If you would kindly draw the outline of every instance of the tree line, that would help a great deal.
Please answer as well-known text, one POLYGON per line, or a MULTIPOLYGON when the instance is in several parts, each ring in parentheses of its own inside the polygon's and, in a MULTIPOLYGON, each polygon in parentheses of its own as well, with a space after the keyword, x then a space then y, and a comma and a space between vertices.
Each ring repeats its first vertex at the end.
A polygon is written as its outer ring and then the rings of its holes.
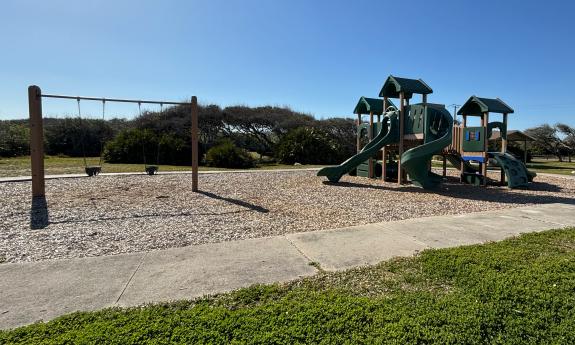
MULTIPOLYGON (((257 159, 293 164, 335 164, 355 153, 355 142, 356 124, 352 119, 336 118, 318 120, 311 115, 295 111, 286 107, 265 106, 261 107, 235 106, 223 108, 216 105, 199 105, 199 151, 204 164, 222 165, 224 160, 234 161, 230 155, 240 156, 238 165, 253 165, 257 159), (212 154, 206 154, 213 148, 212 154)), ((49 155, 60 155, 76 157, 102 155, 105 161, 112 163, 137 163, 191 165, 191 122, 189 105, 179 105, 160 111, 146 111, 132 120, 114 119, 106 120, 83 119, 76 117, 44 119, 45 152, 49 155)), ((29 130, 27 120, 0 121, 0 155, 5 157, 27 155, 29 151, 29 130)))
MULTIPOLYGON (((249 166, 254 164, 253 158, 290 164, 336 164, 355 153, 356 125, 352 119, 346 118, 315 119, 313 116, 284 107, 264 106, 260 107, 234 106, 223 108, 216 105, 199 105, 199 150, 203 164, 221 166, 231 162, 237 166, 249 166), (213 148, 212 154, 206 154, 213 148)), ((44 119, 45 151, 47 155, 61 155, 74 157, 102 155, 105 161, 112 163, 137 163, 191 165, 191 142, 190 138, 191 124, 189 105, 178 105, 162 111, 145 111, 142 115, 130 120, 121 119, 99 120, 72 117, 44 119)), ((530 152, 535 155, 554 155, 561 161, 566 157, 570 160, 575 151, 575 128, 560 123, 554 125, 544 124, 524 131, 536 141, 530 143, 530 152)), ((29 154, 29 129, 27 120, 0 120, 0 157, 22 156, 29 154)), ((510 151, 517 150, 522 148, 510 146, 510 151)))
POLYGON ((551 155, 556 157, 560 162, 563 161, 564 157, 567 157, 569 162, 571 162, 572 155, 575 154, 575 128, 563 123, 559 123, 554 125, 545 124, 525 130, 525 133, 534 139, 535 141, 531 143, 532 154, 539 155, 551 155))

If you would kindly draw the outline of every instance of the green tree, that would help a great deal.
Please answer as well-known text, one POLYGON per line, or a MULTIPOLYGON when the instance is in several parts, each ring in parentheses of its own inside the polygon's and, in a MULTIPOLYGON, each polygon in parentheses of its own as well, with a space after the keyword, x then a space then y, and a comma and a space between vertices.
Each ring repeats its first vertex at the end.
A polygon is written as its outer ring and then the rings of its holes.
POLYGON ((565 137, 561 140, 568 154, 568 161, 571 162, 571 157, 575 152, 575 128, 569 126, 568 124, 559 123, 554 127, 565 137))
POLYGON ((561 139, 558 135, 558 131, 557 127, 548 124, 544 124, 537 127, 530 128, 525 131, 525 133, 535 139, 532 145, 536 151, 547 153, 551 154, 556 156, 561 163, 562 159, 562 155, 561 155, 564 145, 561 139))
POLYGON ((341 147, 330 138, 328 134, 321 130, 316 128, 306 127, 300 127, 291 131, 280 140, 276 150, 275 157, 283 163, 290 164, 298 163, 305 164, 331 164, 338 163, 342 158, 341 147))

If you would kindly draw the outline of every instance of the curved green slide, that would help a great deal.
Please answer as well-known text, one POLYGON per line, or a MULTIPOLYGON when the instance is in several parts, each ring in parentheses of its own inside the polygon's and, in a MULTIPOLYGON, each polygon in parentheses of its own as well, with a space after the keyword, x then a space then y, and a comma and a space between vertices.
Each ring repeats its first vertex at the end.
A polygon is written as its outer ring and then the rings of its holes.
POLYGON ((425 127, 426 132, 425 134, 426 142, 422 145, 416 147, 404 152, 401 158, 401 165, 406 171, 413 184, 426 189, 435 187, 441 181, 442 177, 429 171, 428 167, 433 155, 438 153, 444 148, 451 144, 452 138, 452 130, 453 120, 451 115, 446 109, 433 107, 427 107, 427 112, 426 117, 427 123, 425 127))
POLYGON ((330 182, 338 182, 343 175, 350 172, 363 162, 372 157, 384 146, 399 141, 398 118, 398 111, 393 111, 386 114, 383 118, 381 129, 377 136, 368 143, 361 151, 338 166, 325 167, 318 171, 317 176, 326 176, 330 182))

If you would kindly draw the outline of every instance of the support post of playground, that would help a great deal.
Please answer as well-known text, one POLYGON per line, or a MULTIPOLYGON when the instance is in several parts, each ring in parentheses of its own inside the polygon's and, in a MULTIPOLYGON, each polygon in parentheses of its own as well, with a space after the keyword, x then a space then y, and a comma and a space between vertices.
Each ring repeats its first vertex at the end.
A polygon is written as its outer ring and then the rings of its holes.
POLYGON ((31 173, 32 177, 32 197, 41 197, 45 196, 44 162, 43 131, 42 105, 41 96, 41 89, 37 86, 33 85, 28 88, 29 112, 30 136, 31 173))
POLYGON ((484 186, 487 185, 487 173, 488 157, 489 159, 488 152, 489 139, 487 136, 487 129, 489 121, 489 112, 485 112, 482 117, 482 121, 483 131, 485 133, 484 144, 484 149, 483 153, 484 157, 484 161, 481 166, 483 177, 484 175, 483 184, 484 186))
MULTIPOLYGON (((462 126, 461 124, 462 131, 461 135, 462 133, 461 139, 459 142, 459 152, 463 152, 463 130, 467 125, 467 116, 466 114, 462 114, 462 126)), ((462 159, 460 163, 460 173, 461 171, 460 178, 460 182, 464 182, 463 172, 465 171, 465 163, 463 159, 462 159)))
POLYGON ((198 116, 197 97, 193 96, 191 100, 191 129, 192 151, 192 192, 198 192, 198 166, 199 160, 198 153, 199 155, 198 140, 198 116))
MULTIPOLYGON (((500 132, 501 140, 501 152, 506 154, 507 150, 507 144, 508 146, 507 137, 507 123, 508 115, 507 113, 503 113, 503 129, 501 129, 501 134, 500 132)), ((504 170, 501 166, 500 171, 500 182, 503 186, 505 183, 505 179, 506 179, 504 170)))
POLYGON ((401 159, 403 153, 404 147, 404 135, 405 113, 405 96, 404 92, 400 92, 399 97, 400 106, 399 123, 399 132, 398 155, 398 175, 397 180, 400 186, 403 182, 403 171, 401 159))
MULTIPOLYGON (((369 116, 369 124, 368 139, 370 143, 373 138, 373 134, 374 116, 373 111, 370 111, 369 116)), ((371 156, 368 160, 368 167, 369 171, 368 172, 368 177, 370 178, 374 178, 373 173, 374 161, 372 157, 371 156)))
MULTIPOLYGON (((381 177, 384 182, 387 178, 387 157, 388 151, 387 153, 386 145, 384 145, 382 149, 382 172, 381 177)), ((383 106, 382 113, 385 113, 388 107, 388 97, 384 95, 383 102, 383 106)))
POLYGON ((358 154, 361 150, 361 141, 359 133, 359 129, 361 124, 361 115, 358 111, 357 118, 357 122, 356 120, 358 132, 356 136, 357 137, 356 142, 356 146, 357 152, 358 154))

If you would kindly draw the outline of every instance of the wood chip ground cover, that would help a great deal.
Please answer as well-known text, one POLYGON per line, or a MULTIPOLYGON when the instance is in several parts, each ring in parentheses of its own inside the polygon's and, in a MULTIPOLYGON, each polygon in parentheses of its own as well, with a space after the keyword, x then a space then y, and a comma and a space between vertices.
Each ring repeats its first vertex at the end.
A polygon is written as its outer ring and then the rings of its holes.
POLYGON ((93 178, 47 180, 47 212, 41 207, 32 207, 29 182, 0 184, 0 256, 7 262, 14 262, 107 255, 277 235, 437 215, 457 214, 553 202, 575 202, 575 180, 556 177, 540 176, 528 190, 509 190, 503 187, 475 187, 461 184, 453 177, 434 191, 426 191, 418 188, 347 176, 337 185, 326 183, 310 171, 289 172, 268 172, 200 175, 200 193, 191 193, 191 175, 126 176, 100 176, 93 178))

